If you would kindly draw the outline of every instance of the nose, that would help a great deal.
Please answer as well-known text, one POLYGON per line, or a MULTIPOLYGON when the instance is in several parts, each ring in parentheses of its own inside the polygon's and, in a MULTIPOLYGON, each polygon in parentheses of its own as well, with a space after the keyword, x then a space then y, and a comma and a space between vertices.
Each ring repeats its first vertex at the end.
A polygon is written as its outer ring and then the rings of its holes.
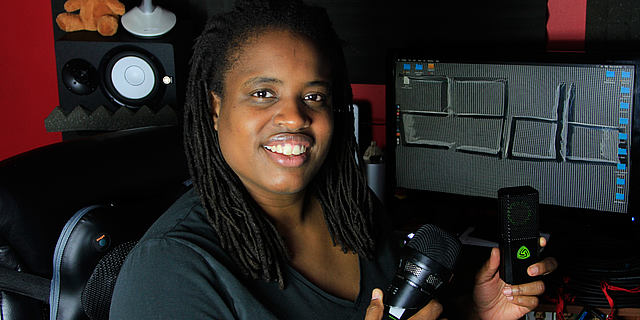
POLYGON ((285 128, 290 131, 297 131, 309 127, 311 123, 311 119, 306 109, 307 107, 304 102, 297 99, 288 99, 284 101, 280 100, 280 105, 273 118, 275 125, 285 128))

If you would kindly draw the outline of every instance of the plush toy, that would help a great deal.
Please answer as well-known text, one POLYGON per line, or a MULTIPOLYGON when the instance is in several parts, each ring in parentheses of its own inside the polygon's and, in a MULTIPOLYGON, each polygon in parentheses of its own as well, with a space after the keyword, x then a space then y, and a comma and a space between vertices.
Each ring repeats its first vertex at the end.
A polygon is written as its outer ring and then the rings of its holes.
POLYGON ((110 36, 116 33, 118 26, 118 16, 125 14, 125 6, 117 0, 67 0, 64 5, 65 12, 60 14, 56 17, 56 22, 63 31, 69 32, 83 30, 96 31, 104 36, 110 36), (72 12, 79 10, 78 15, 72 12))

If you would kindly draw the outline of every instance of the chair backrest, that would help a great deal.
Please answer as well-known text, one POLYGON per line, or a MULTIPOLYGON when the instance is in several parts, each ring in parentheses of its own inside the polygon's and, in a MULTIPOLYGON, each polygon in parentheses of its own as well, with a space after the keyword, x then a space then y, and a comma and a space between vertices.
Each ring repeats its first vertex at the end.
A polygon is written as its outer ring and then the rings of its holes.
MULTIPOLYGON (((184 191, 188 175, 179 129, 172 127, 155 127, 129 130, 96 135, 39 148, 0 162, 0 247, 7 247, 18 262, 3 266, 2 250, 0 250, 0 266, 55 282, 56 272, 61 280, 57 305, 45 303, 42 309, 56 309, 56 319, 87 319, 86 311, 80 312, 78 318, 66 316, 76 314, 67 306, 74 305, 82 310, 82 291, 97 267, 109 269, 118 256, 126 255, 126 242, 130 246, 163 211, 184 191), (95 234, 106 233, 111 242, 106 250, 100 251, 98 242, 105 243, 107 236, 96 241, 95 234), (53 261, 56 254, 62 257, 57 271, 53 261), (68 297, 79 300, 65 305, 68 297), (110 262, 99 262, 108 257, 110 262), (66 236, 66 241, 58 241, 66 236)), ((29 319, 16 316, 22 302, 10 303, 15 300, 25 300, 5 291, 0 294, 11 298, 0 301, 2 319, 29 319)), ((98 283, 105 273, 98 272, 89 283, 98 283)), ((96 310, 96 303, 85 297, 86 305, 96 310)), ((93 285, 90 291, 98 293, 93 285)), ((25 298, 30 303, 34 303, 33 299, 25 298)))
POLYGON ((119 271, 127 255, 150 225, 164 210, 146 202, 136 202, 104 205, 93 205, 83 208, 74 214, 66 224, 57 242, 53 258, 53 274, 50 287, 49 302, 49 319, 54 320, 88 319, 95 320, 108 320, 111 297, 119 271), (142 215, 150 219, 131 219, 131 217, 142 215))

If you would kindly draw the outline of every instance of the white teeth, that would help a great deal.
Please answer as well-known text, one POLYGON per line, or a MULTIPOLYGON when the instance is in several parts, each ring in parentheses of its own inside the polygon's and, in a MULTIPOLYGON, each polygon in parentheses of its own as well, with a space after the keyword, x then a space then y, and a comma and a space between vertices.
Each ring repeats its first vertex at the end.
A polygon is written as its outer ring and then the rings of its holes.
POLYGON ((272 152, 278 153, 290 156, 294 156, 302 154, 306 152, 306 146, 302 145, 282 144, 284 145, 269 146, 265 146, 264 148, 272 152))
POLYGON ((290 144, 285 144, 283 148, 282 147, 283 153, 283 154, 287 155, 291 155, 292 149, 292 145, 290 144))

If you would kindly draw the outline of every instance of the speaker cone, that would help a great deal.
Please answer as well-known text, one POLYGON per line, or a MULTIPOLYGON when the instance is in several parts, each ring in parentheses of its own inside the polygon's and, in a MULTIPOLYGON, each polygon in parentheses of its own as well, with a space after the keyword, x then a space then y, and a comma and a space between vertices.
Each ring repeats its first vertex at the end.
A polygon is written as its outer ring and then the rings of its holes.
POLYGON ((162 80, 164 72, 154 56, 137 48, 134 50, 131 48, 117 48, 112 50, 110 54, 105 55, 103 62, 104 87, 107 96, 119 105, 132 108, 138 108, 143 105, 154 108, 156 103, 164 88, 162 80))

